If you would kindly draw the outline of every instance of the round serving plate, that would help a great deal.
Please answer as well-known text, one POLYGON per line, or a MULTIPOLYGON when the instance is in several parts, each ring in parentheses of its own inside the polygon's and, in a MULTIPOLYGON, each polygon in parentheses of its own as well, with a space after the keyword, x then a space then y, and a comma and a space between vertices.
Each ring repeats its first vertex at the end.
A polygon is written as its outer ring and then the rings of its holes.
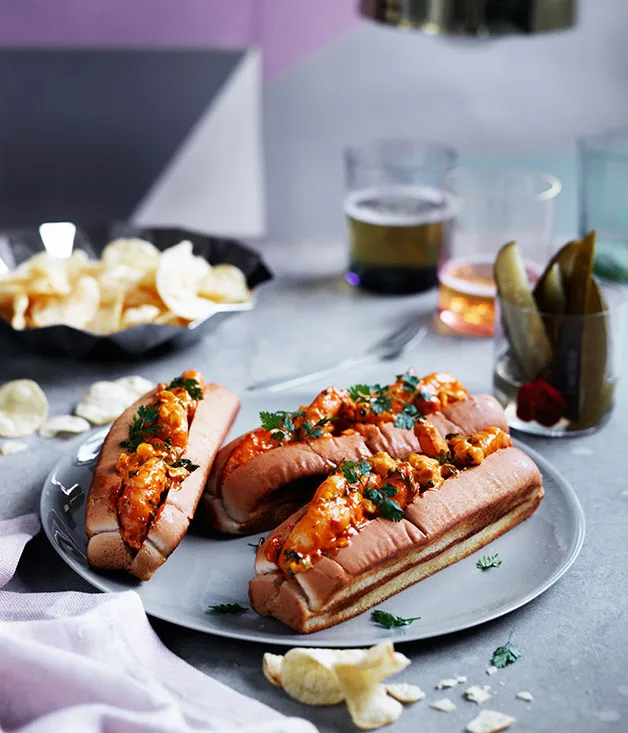
MULTIPOLYGON (((105 573, 89 567, 85 553, 87 541, 84 526, 85 496, 90 484, 98 451, 107 429, 95 432, 78 448, 60 460, 45 481, 41 498, 42 525, 51 543, 67 564, 92 585, 105 592, 135 590, 141 596, 147 614, 195 630, 249 641, 294 646, 348 647, 369 646, 388 638, 397 643, 425 639, 465 629, 496 618, 525 605, 552 586, 569 569, 582 547, 585 531, 584 513, 572 487, 548 461, 519 441, 513 442, 537 463, 543 476, 545 497, 534 515, 478 552, 429 577, 384 602, 378 608, 406 617, 421 617, 409 626, 388 630, 377 627, 370 619, 370 611, 329 629, 307 635, 298 634, 274 619, 260 617, 251 610, 233 616, 208 613, 210 606, 234 601, 248 607, 247 583, 253 574, 254 546, 261 535, 235 538, 210 537, 192 527, 175 551, 149 582, 141 582, 122 573, 105 573), (500 569, 483 571, 475 566, 481 555, 499 553, 503 563, 500 569)), ((294 393, 246 395, 230 437, 257 426, 259 410, 293 409, 312 400, 311 394, 294 393)))

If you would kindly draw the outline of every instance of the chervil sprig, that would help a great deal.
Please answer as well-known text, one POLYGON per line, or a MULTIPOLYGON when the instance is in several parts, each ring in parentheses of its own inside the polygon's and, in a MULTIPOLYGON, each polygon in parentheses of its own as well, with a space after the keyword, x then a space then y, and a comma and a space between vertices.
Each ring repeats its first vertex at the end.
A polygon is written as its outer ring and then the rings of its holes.
POLYGON ((119 446, 131 451, 136 451, 139 445, 145 438, 153 435, 161 430, 161 426, 157 423, 158 417, 158 407, 155 405, 143 405, 138 408, 137 414, 133 417, 133 421, 129 428, 129 435, 128 440, 121 441, 119 446))
POLYGON ((491 556, 484 555, 477 561, 476 566, 478 569, 485 570, 495 567, 499 567, 502 563, 502 561, 497 552, 496 554, 491 556))
POLYGON ((374 610, 371 615, 371 620, 376 624, 384 628, 388 629, 410 625, 412 623, 416 620, 420 619, 420 617, 405 618, 382 610, 374 610))
POLYGON ((171 390, 177 388, 182 388, 186 390, 192 399, 199 401, 203 399, 203 392, 198 381, 192 378, 184 378, 180 376, 174 379, 167 385, 166 389, 171 390))
POLYGON ((264 411, 260 412, 260 420, 262 428, 271 432, 271 436, 274 440, 278 440, 280 444, 287 438, 291 437, 294 438, 296 432, 296 428, 293 418, 298 415, 304 415, 303 411, 293 411, 295 412, 279 411, 273 413, 264 411))

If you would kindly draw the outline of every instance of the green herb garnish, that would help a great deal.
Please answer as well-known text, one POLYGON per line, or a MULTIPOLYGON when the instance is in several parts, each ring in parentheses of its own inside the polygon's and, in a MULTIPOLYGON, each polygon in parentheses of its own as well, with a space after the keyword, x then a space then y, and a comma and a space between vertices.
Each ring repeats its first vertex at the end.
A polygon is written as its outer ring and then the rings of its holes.
POLYGON ((379 610, 374 610, 371 615, 371 620, 376 624, 384 628, 388 629, 410 625, 412 623, 416 620, 420 619, 420 617, 406 618, 392 614, 391 613, 379 610))
POLYGON ((279 411, 274 413, 262 411, 260 414, 260 420, 262 428, 271 432, 271 438, 278 440, 280 444, 288 437, 294 437, 296 429, 294 423, 293 416, 304 413, 301 411, 295 412, 279 411))
POLYGON ((243 606, 238 603, 225 603, 221 604, 213 605, 209 607, 209 613, 214 614, 237 614, 245 612, 249 609, 243 606))
POLYGON ((175 463, 170 464, 172 468, 177 468, 182 467, 186 469, 191 473, 199 468, 199 465, 194 463, 190 460, 186 458, 179 458, 175 463))
POLYGON ((414 428, 417 420, 422 416, 414 405, 404 405, 402 412, 396 415, 395 422, 396 427, 409 430, 414 428))
POLYGON ((302 426, 303 435, 303 439, 316 439, 322 437, 324 433, 323 427, 333 420, 335 418, 324 417, 314 424, 310 420, 305 420, 302 426))
POLYGON ((157 424, 158 416, 158 409, 156 405, 143 405, 138 408, 138 412, 133 418, 132 424, 129 428, 129 436, 128 440, 120 442, 120 447, 126 448, 130 451, 136 451, 141 442, 143 442, 145 436, 149 436, 154 434, 161 430, 161 426, 157 424))
POLYGON ((412 393, 416 392, 419 379, 417 376, 407 371, 404 375, 397 375, 397 378, 402 380, 402 385, 405 391, 412 393))
POLYGON ((203 399, 203 392, 198 381, 192 378, 184 378, 180 376, 174 379, 167 385, 166 389, 171 390, 177 388, 182 388, 186 390, 192 399, 199 401, 203 399))
POLYGON ((397 495, 398 491, 397 487, 391 484, 387 483, 381 487, 381 492, 387 497, 392 497, 397 495))
POLYGON ((430 402, 432 399, 432 395, 428 392, 424 390, 419 390, 419 395, 420 399, 426 402, 430 402))
POLYGON ((380 513, 384 518, 394 522, 399 522, 403 518, 404 510, 400 507, 398 503, 389 498, 385 498, 380 505, 380 513))
POLYGON ((451 456, 449 452, 445 450, 442 450, 436 458, 441 466, 449 463, 451 463, 451 456))
POLYGON ((499 647, 493 652, 492 663, 495 667, 502 668, 517 661, 521 654, 520 650, 511 642, 512 632, 511 630, 507 643, 503 646, 499 647))
POLYGON ((363 384, 357 384, 352 386, 348 389, 350 396, 352 400, 358 403, 363 402, 370 402, 371 396, 371 390, 370 386, 363 384))
POLYGON ((340 467, 346 481, 350 484, 354 484, 361 483, 361 477, 366 477, 370 476, 372 468, 368 461, 361 461, 358 465, 353 461, 345 461, 340 467))
POLYGON ((247 543, 249 546, 254 548, 256 552, 263 545, 265 541, 265 537, 261 537, 258 541, 257 543, 247 543))
POLYGON ((498 553, 491 556, 484 555, 476 562, 476 567, 482 570, 485 570, 494 567, 499 567, 502 563, 498 553))

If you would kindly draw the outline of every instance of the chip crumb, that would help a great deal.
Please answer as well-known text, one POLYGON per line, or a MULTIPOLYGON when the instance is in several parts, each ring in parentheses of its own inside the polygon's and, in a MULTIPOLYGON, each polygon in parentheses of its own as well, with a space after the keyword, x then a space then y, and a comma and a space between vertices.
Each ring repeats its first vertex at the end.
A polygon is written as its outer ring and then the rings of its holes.
POLYGON ((406 683, 394 683, 385 685, 386 692, 401 703, 412 703, 420 700, 425 697, 425 692, 418 686, 406 683))
POLYGON ((500 684, 498 685, 505 686, 505 682, 502 680, 501 680, 497 683, 500 684))
POLYGON ((441 689, 450 688, 454 687, 458 685, 458 678, 447 678, 442 680, 436 685, 435 689, 441 689))
POLYGON ((432 703, 430 703, 430 707, 443 712, 448 713, 453 712, 456 708, 455 703, 451 700, 447 698, 443 698, 432 703))
POLYGON ((491 698, 493 696, 489 693, 490 685, 481 686, 477 685, 474 685, 466 689, 464 694, 466 699, 479 705, 491 698))
POLYGON ((460 675, 456 676, 456 679, 459 684, 465 684, 467 681, 467 677, 465 676, 460 675))
POLYGON ((25 451, 28 449, 28 445, 22 441, 12 440, 4 441, 0 447, 0 453, 3 455, 11 455, 25 451))
POLYGON ((523 700, 527 702, 532 702, 534 699, 533 695, 530 692, 526 691, 521 691, 515 696, 519 699, 523 700))
POLYGON ((87 420, 81 417, 72 415, 60 415, 47 419, 39 429, 39 435, 44 438, 50 438, 62 435, 70 436, 79 434, 91 430, 91 425, 87 420))
POLYGON ((517 720, 514 717, 495 711, 484 709, 472 720, 467 725, 465 730, 469 733, 498 733, 514 724, 517 720))
POLYGON ((497 673, 498 669, 496 666, 492 665, 486 669, 486 673, 489 675, 493 675, 497 673))

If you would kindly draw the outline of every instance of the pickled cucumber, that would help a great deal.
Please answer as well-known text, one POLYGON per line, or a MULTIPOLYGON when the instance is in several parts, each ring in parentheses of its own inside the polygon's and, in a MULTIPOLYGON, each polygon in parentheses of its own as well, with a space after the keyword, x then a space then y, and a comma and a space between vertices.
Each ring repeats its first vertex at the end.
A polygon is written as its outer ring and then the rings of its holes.
POLYGON ((581 347, 578 418, 569 425, 569 430, 580 430, 597 425, 611 406, 614 395, 614 380, 608 372, 610 357, 610 326, 607 305, 601 288, 596 278, 591 275, 588 289, 585 311, 588 316, 601 315, 583 319, 581 338, 581 347))
POLYGON ((497 256, 494 267, 494 277, 501 302, 502 316, 513 353, 520 367, 525 381, 535 380, 552 364, 553 350, 542 319, 532 294, 525 267, 515 242, 510 242, 503 246, 497 256))
POLYGON ((565 312, 566 297, 563 285, 563 280, 558 262, 553 262, 545 271, 537 283, 533 292, 534 298, 540 311, 546 314, 553 314, 557 315, 565 312))

